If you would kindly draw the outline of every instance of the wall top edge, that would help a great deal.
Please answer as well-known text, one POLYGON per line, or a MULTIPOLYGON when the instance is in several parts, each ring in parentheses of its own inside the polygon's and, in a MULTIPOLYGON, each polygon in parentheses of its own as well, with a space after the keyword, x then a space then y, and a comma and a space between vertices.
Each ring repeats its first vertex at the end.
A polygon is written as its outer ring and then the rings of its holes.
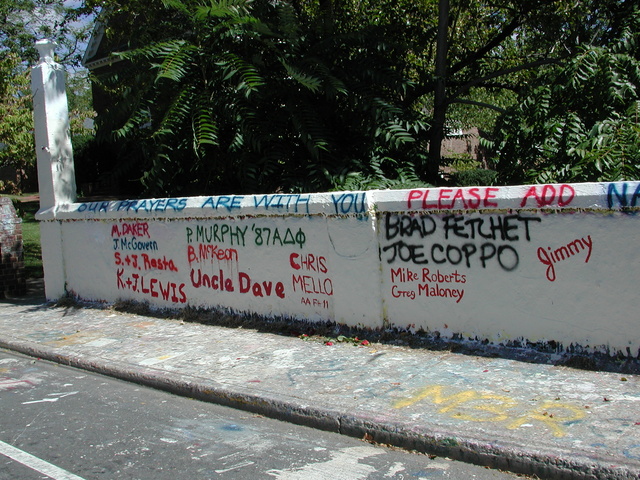
POLYGON ((529 185, 493 187, 450 187, 389 190, 354 191, 302 194, 230 195, 106 201, 65 204, 38 212, 36 218, 41 221, 60 220, 148 218, 207 218, 253 216, 361 215, 375 212, 497 210, 602 210, 615 211, 640 209, 640 181, 625 182, 529 185))

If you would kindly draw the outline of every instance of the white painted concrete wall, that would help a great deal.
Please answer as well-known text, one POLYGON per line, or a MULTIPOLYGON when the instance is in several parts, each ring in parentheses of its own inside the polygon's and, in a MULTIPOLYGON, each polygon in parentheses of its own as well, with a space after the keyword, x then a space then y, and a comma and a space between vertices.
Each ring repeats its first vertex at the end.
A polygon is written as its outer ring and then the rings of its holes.
POLYGON ((41 203, 41 230, 46 296, 53 300, 70 293, 83 299, 112 302, 123 299, 148 302, 156 307, 217 307, 269 316, 281 316, 375 328, 400 327, 498 343, 507 341, 556 342, 602 351, 638 354, 640 347, 640 297, 637 286, 640 257, 635 239, 640 231, 640 182, 535 186, 451 188, 291 195, 225 196, 75 203, 75 185, 63 72, 53 60, 53 44, 40 41, 41 58, 32 75, 41 203))
POLYGON ((323 194, 200 197, 68 204, 40 212, 45 256, 50 232, 62 231, 62 250, 57 267, 45 262, 45 279, 84 299, 112 302, 122 299, 145 301, 160 307, 222 307, 237 311, 381 328, 395 326, 500 343, 507 340, 553 341, 597 350, 637 354, 640 343, 640 297, 637 286, 640 257, 634 240, 639 232, 640 218, 634 214, 640 197, 640 182, 616 183, 327 193, 323 194))

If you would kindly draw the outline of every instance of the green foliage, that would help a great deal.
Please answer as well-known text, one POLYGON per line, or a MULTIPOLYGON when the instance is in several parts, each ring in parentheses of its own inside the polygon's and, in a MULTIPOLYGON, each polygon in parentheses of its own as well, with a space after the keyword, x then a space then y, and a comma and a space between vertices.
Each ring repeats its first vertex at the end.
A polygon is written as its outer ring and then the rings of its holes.
POLYGON ((443 164, 449 167, 450 171, 450 183, 456 186, 489 186, 495 184, 497 177, 497 171, 484 168, 481 162, 477 160, 470 154, 466 153, 456 154, 451 155, 447 158, 443 159, 443 164))
POLYGON ((497 178, 498 173, 493 170, 478 168, 471 169, 454 172, 451 176, 452 183, 457 186, 487 186, 494 185, 497 178))
POLYGON ((86 70, 79 70, 74 72, 67 72, 66 79, 66 89, 70 122, 70 132, 75 148, 75 137, 78 136, 93 134, 93 129, 85 125, 86 119, 93 119, 96 115, 92 105, 92 97, 91 84, 86 70))
POLYGON ((478 169, 482 166, 481 162, 477 160, 469 153, 458 153, 456 154, 449 154, 447 158, 443 159, 443 163, 447 165, 454 171, 458 172, 478 169))
POLYGON ((18 56, 9 52, 4 58, 0 58, 0 165, 7 166, 16 171, 16 182, 9 180, 2 185, 4 193, 17 193, 27 184, 36 185, 35 162, 35 144, 33 134, 32 104, 29 72, 19 68, 20 60, 18 56))
POLYGON ((21 62, 32 65, 37 61, 38 55, 35 46, 35 41, 43 38, 47 38, 54 41, 58 44, 57 52, 58 56, 57 61, 62 64, 76 66, 80 65, 81 49, 81 43, 88 38, 90 23, 82 20, 90 13, 90 9, 76 6, 70 6, 63 0, 12 0, 0 2, 0 53, 4 54, 8 52, 18 56, 21 62))
POLYGON ((10 198, 12 199, 18 215, 22 220, 22 224, 23 258, 26 278, 43 278, 43 271, 39 223, 35 218, 35 214, 39 209, 39 201, 33 199, 33 195, 23 195, 17 196, 11 195, 10 198))
POLYGON ((498 165, 502 182, 510 183, 534 182, 605 181, 640 179, 640 142, 638 117, 640 105, 640 14, 637 10, 628 18, 619 38, 612 40, 605 46, 584 46, 565 65, 551 73, 547 72, 535 81, 535 86, 525 93, 517 104, 498 121, 493 140, 485 145, 495 149, 499 154, 498 165))
POLYGON ((408 165, 403 165, 391 158, 386 157, 382 158, 376 157, 371 159, 367 165, 361 165, 358 170, 355 161, 352 171, 346 170, 330 179, 331 190, 343 190, 352 191, 382 189, 400 189, 423 188, 432 186, 418 177, 413 167, 408 165))
POLYGON ((414 87, 401 68, 407 47, 389 35, 389 25, 341 25, 327 20, 327 10, 314 13, 283 2, 233 0, 201 2, 173 0, 165 3, 169 17, 182 27, 151 43, 118 54, 128 62, 120 71, 102 80, 102 86, 115 100, 99 121, 99 133, 112 134, 122 141, 143 145, 147 154, 139 168, 147 195, 166 195, 206 193, 284 191, 319 191, 345 187, 357 176, 362 184, 388 185, 418 181, 415 166, 424 160, 422 139, 428 127, 417 112, 403 107, 403 95, 414 87))
MULTIPOLYGON (((526 1, 358 0, 277 2, 266 0, 166 0, 150 4, 141 0, 84 0, 81 10, 102 4, 107 36, 104 45, 126 61, 114 64, 111 76, 99 78, 102 89, 110 95, 107 109, 98 118, 98 142, 114 152, 113 179, 124 173, 144 185, 147 195, 282 191, 300 192, 349 188, 384 188, 442 182, 439 172, 442 132, 453 125, 491 130, 498 123, 493 140, 484 143, 499 152, 500 182, 554 181, 632 178, 636 169, 634 103, 637 98, 637 6, 626 0, 526 1), (446 52, 444 67, 435 71, 437 51, 446 52), (449 5, 441 17, 438 10, 449 5)), ((495 181, 493 172, 457 172, 454 182, 491 184, 495 181)))
MULTIPOLYGON (((2 182, 1 189, 6 193, 17 193, 24 189, 37 190, 36 159, 33 131, 32 104, 29 68, 38 58, 34 41, 46 37, 58 42, 59 62, 69 66, 77 66, 79 62, 79 42, 86 37, 88 25, 70 26, 70 20, 79 18, 82 14, 65 6, 63 0, 18 0, 9 2, 0 2, 0 166, 8 167, 16 172, 16 180, 2 182)), ((80 89, 82 75, 78 74, 71 77, 69 98, 71 102, 71 121, 73 133, 78 132, 85 117, 90 116, 90 100, 85 101, 75 94, 84 88, 85 95, 90 88, 85 74, 84 81, 80 89)))
POLYGON ((636 100, 624 113, 613 112, 609 118, 595 124, 587 136, 585 141, 570 151, 583 158, 582 163, 594 169, 594 173, 608 180, 640 180, 640 100, 636 100))
MULTIPOLYGON (((439 61, 437 54, 434 61, 427 55, 419 59, 423 67, 420 83, 427 87, 430 81, 438 87, 432 102, 430 96, 425 96, 425 107, 432 111, 432 129, 430 133, 429 178, 437 175, 443 129, 455 119, 462 125, 490 129, 496 115, 513 105, 516 93, 526 89, 533 80, 552 73, 554 66, 563 64, 577 54, 586 42, 600 46, 618 38, 635 6, 633 2, 614 0, 578 0, 572 3, 556 1, 552 2, 540 0, 504 2, 487 0, 475 2, 452 2, 441 17, 440 25, 447 27, 439 30, 436 51, 446 52, 446 62, 439 61), (434 64, 441 69, 435 75, 429 66, 434 64)), ((450 4, 442 0, 438 3, 442 9, 450 4)))

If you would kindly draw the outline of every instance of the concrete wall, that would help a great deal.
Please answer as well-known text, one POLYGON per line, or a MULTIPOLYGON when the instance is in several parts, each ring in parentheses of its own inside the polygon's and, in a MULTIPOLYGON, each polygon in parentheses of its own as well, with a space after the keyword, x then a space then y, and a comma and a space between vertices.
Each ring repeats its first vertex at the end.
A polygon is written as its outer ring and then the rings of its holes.
POLYGON ((32 71, 36 143, 41 204, 41 230, 46 296, 53 300, 69 293, 87 300, 114 302, 122 299, 145 301, 157 307, 214 307, 269 316, 282 316, 313 321, 331 321, 374 329, 397 327, 496 343, 508 341, 553 342, 600 351, 639 354, 640 346, 640 297, 637 290, 639 258, 637 245, 640 183, 451 188, 291 195, 222 196, 77 203, 63 69, 53 61, 53 44, 46 40, 37 43, 41 61, 32 71))
POLYGON ((10 198, 6 197, 0 197, 0 253, 1 257, 0 268, 0 298, 13 297, 19 295, 23 295, 26 291, 26 281, 24 273, 23 248, 22 227, 22 220, 17 214, 14 206, 10 198))
POLYGON ((237 311, 377 328, 395 326, 499 343, 510 340, 551 341, 602 351, 639 353, 640 341, 640 296, 637 289, 639 257, 636 241, 640 218, 634 214, 640 195, 640 182, 329 193, 306 195, 221 196, 62 204, 40 212, 48 298, 54 299, 68 292, 84 299, 112 302, 122 299, 145 301, 159 307, 222 307, 237 311))

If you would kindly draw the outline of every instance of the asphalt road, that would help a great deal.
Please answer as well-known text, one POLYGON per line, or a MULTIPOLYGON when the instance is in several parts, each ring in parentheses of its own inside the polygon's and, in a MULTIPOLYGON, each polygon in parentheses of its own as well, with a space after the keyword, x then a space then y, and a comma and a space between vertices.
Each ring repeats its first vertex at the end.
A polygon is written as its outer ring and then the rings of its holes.
POLYGON ((515 475, 453 461, 383 447, 339 435, 290 424, 235 410, 174 395, 114 379, 0 350, 0 480, 53 479, 58 480, 123 479, 173 480, 178 479, 332 479, 514 479, 515 475))

